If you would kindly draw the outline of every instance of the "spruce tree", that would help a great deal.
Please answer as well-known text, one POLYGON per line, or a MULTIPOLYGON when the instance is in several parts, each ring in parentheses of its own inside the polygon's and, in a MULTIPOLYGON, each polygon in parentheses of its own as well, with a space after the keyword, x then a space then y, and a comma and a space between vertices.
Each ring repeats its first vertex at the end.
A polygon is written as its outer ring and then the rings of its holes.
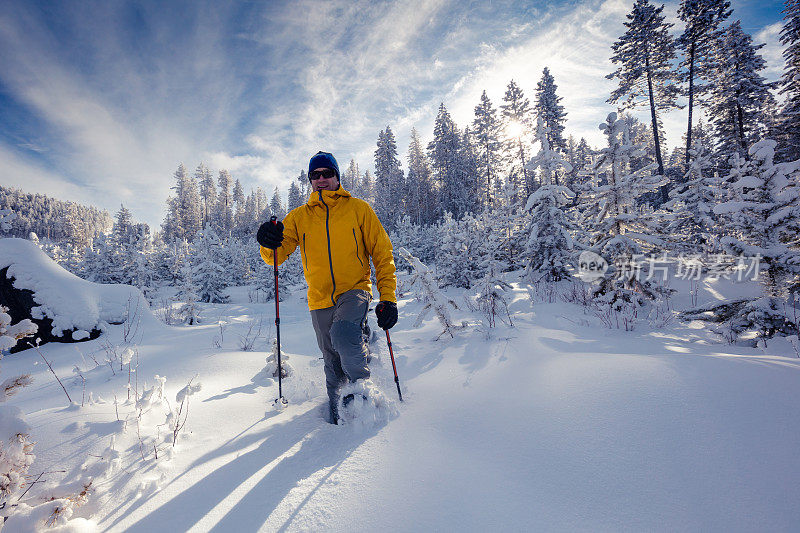
POLYGON ((202 223, 203 227, 209 222, 214 210, 216 202, 216 191, 212 172, 202 163, 196 168, 194 177, 197 181, 199 188, 199 192, 202 204, 202 223))
POLYGON ((271 216, 276 216, 280 221, 285 217, 286 213, 280 194, 279 187, 275 186, 272 198, 270 202, 270 208, 271 216))
MULTIPOLYGON (((503 99, 504 103, 500 106, 502 121, 506 139, 505 146, 506 161, 509 167, 509 172, 507 178, 518 190, 528 191, 533 189, 533 185, 529 179, 526 167, 529 157, 529 153, 527 149, 532 131, 532 113, 529 100, 524 95, 521 89, 512 79, 508 85, 503 99)), ((528 197, 520 195, 524 198, 528 197)))
POLYGON ((413 188, 412 197, 414 201, 407 208, 413 222, 418 225, 434 223, 436 210, 435 203, 435 194, 433 188, 431 166, 421 144, 417 130, 412 128, 408 154, 408 175, 407 180, 409 188, 413 188))
POLYGON ((474 191, 467 189, 462 181, 463 176, 458 159, 462 153, 462 139, 461 134, 443 103, 441 103, 435 120, 433 140, 428 144, 428 153, 438 194, 437 208, 438 206, 437 219, 449 211, 455 219, 460 218, 467 210, 467 195, 474 195, 474 191))
POLYGON ((299 188, 297 183, 293 181, 290 185, 288 195, 288 211, 291 211, 296 208, 304 204, 305 200, 301 197, 299 188))
POLYGON ((785 63, 780 83, 780 94, 784 95, 785 99, 780 111, 775 135, 779 143, 778 152, 779 160, 793 160, 800 159, 800 0, 786 0, 785 7, 782 11, 784 15, 784 24, 780 33, 780 43, 784 45, 783 56, 785 63))
MULTIPOLYGON (((657 8, 647 0, 636 0, 632 12, 627 15, 628 21, 623 24, 629 29, 612 46, 613 54, 610 61, 619 65, 617 70, 605 77, 619 80, 619 87, 612 92, 609 103, 621 103, 621 109, 632 109, 645 103, 649 104, 658 174, 664 175, 664 167, 661 149, 662 138, 659 129, 659 112, 668 110, 676 106, 678 89, 674 82, 675 74, 671 63, 676 57, 674 40, 670 35, 669 30, 672 25, 666 22, 662 13, 664 6, 657 8)), ((666 199, 667 190, 663 190, 666 199)))
POLYGON ((385 130, 381 131, 378 137, 377 148, 374 155, 375 159, 375 212, 388 231, 394 229, 400 217, 404 211, 404 177, 397 151, 395 138, 391 129, 388 125, 385 130))
POLYGON ((219 235, 228 236, 233 225, 233 200, 231 190, 234 181, 228 171, 223 169, 218 172, 218 185, 219 189, 217 197, 217 205, 215 221, 215 229, 219 235))
POLYGON ((763 135, 768 120, 767 112, 774 104, 774 99, 770 91, 776 84, 767 82, 759 72, 766 67, 766 62, 758 52, 765 44, 753 45, 751 36, 742 30, 740 21, 736 21, 728 27, 719 41, 714 66, 715 82, 711 89, 709 112, 716 144, 716 152, 719 159, 724 162, 734 152, 749 160, 749 147, 763 135))
POLYGON ((492 188, 500 177, 501 141, 500 137, 501 125, 497 116, 497 112, 484 90, 481 96, 480 104, 475 107, 472 133, 475 144, 477 160, 477 167, 480 178, 478 188, 475 192, 479 199, 481 204, 488 207, 492 206, 492 188))
POLYGON ((556 95, 557 86, 553 77, 550 73, 549 69, 545 66, 541 80, 537 83, 535 110, 537 117, 541 119, 544 125, 547 129, 547 138, 550 149, 562 151, 566 150, 566 142, 563 136, 563 132, 565 127, 566 115, 564 108, 560 103, 563 98, 556 95))
POLYGON ((685 29, 675 43, 684 52, 681 64, 680 80, 687 83, 688 111, 688 124, 685 139, 685 166, 689 166, 689 151, 693 143, 693 113, 696 97, 702 96, 707 87, 701 80, 708 82, 712 80, 715 43, 720 35, 720 25, 731 15, 730 2, 726 0, 682 0, 678 9, 678 18, 685 23, 685 29))

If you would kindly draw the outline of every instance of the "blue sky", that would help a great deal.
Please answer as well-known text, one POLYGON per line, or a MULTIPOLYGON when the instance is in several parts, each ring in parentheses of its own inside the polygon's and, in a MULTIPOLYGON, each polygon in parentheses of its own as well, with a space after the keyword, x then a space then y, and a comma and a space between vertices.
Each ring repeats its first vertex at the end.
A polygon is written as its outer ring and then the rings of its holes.
MULTIPOLYGON (((3 0, 0 4, 0 184, 116 210, 122 202, 141 220, 160 225, 174 170, 182 161, 191 172, 202 161, 215 171, 226 167, 246 187, 285 188, 316 150, 333 151, 343 168, 352 157, 364 168, 371 168, 377 133, 389 124, 396 133, 403 162, 412 126, 428 142, 438 106, 443 101, 461 128, 470 122, 483 89, 497 106, 510 79, 514 79, 531 100, 543 66, 551 68, 568 114, 567 132, 599 145, 603 138, 597 126, 613 108, 604 102, 615 85, 603 77, 614 69, 608 59, 611 43, 622 34, 632 0, 536 2, 434 0, 401 2, 332 1, 256 2, 189 1, 185 2, 55 1, 3 0)), ((757 40, 768 44, 762 51, 769 65, 766 77, 776 80, 782 67, 777 39, 782 1, 733 0, 734 15, 757 40)), ((669 145, 677 144, 683 131, 684 112, 665 116, 669 145)), ((673 20, 678 2, 668 2, 665 10, 673 20)))

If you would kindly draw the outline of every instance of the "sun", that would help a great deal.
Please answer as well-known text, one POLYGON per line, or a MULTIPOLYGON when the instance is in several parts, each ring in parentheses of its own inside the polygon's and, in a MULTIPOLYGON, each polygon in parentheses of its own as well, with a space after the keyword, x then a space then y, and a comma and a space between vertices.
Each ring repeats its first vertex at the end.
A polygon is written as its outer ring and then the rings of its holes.
POLYGON ((523 126, 520 122, 516 121, 511 121, 506 127, 506 133, 509 137, 513 138, 517 138, 521 136, 524 130, 523 126))

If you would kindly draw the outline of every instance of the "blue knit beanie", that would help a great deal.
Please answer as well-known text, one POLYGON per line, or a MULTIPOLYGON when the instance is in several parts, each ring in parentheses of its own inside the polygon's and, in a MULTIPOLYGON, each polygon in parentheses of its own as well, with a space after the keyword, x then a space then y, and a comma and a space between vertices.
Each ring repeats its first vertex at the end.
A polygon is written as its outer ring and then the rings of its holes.
POLYGON ((340 179, 340 171, 337 162, 332 154, 320 151, 310 159, 308 170, 309 177, 313 170, 320 168, 327 168, 332 169, 336 172, 336 176, 340 179))

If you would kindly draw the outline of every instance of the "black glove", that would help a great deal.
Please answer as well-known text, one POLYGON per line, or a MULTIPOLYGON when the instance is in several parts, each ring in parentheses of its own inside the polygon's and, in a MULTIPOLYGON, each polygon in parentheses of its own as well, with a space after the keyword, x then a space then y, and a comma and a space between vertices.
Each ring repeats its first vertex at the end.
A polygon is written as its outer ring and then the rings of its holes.
POLYGON ((375 309, 378 325, 382 329, 387 330, 392 328, 397 323, 398 315, 397 306, 395 302, 385 301, 380 301, 375 309))
POLYGON ((257 240, 263 248, 275 249, 279 247, 283 239, 283 234, 284 226, 282 222, 278 221, 274 223, 271 220, 261 225, 257 233, 257 240))

